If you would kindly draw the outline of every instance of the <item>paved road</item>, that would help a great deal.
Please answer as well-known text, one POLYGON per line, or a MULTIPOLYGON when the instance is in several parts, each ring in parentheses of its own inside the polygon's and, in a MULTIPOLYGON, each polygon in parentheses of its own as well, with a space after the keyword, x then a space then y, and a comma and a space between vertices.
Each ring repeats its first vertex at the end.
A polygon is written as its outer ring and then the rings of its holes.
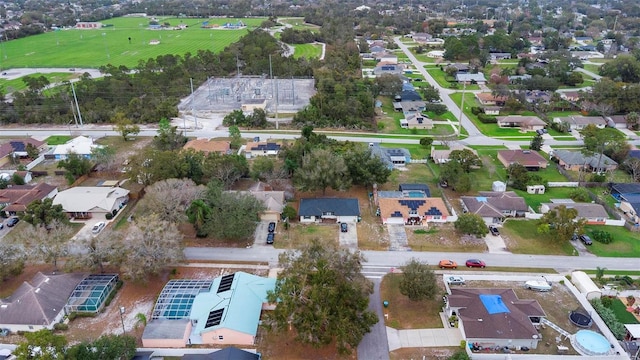
MULTIPOLYGON (((595 269, 599 267, 605 267, 609 270, 638 270, 638 258, 615 258, 593 257, 588 258, 575 256, 506 254, 476 253, 432 252, 397 252, 375 251, 362 251, 366 259, 365 266, 372 267, 390 268, 402 266, 412 258, 432 264, 436 264, 440 259, 450 259, 463 264, 468 258, 479 258, 487 262, 487 271, 493 266, 507 267, 542 268, 553 268, 560 272, 567 272, 577 269, 595 269)), ((185 255, 188 260, 207 260, 224 262, 229 261, 266 261, 275 266, 278 261, 278 255, 282 250, 269 247, 253 248, 228 248, 190 247, 185 249, 185 255)))
POLYGON ((374 287, 374 291, 370 296, 369 305, 369 309, 377 314, 379 319, 378 323, 371 327, 371 331, 364 336, 357 349, 358 359, 377 360, 389 360, 389 349, 382 305, 380 293, 380 289, 381 279, 377 278, 372 280, 374 287))

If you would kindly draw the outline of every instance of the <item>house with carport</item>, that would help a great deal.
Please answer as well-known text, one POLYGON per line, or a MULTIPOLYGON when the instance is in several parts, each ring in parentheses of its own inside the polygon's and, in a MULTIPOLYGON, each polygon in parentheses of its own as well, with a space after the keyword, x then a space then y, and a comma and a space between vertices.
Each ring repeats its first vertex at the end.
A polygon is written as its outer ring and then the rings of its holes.
POLYGON ((119 210, 126 205, 129 199, 129 190, 118 187, 86 187, 78 186, 59 192, 53 200, 53 205, 61 205, 70 218, 79 219, 88 219, 95 216, 104 217, 106 213, 112 213, 119 210))
POLYGON ((44 329, 52 329, 55 324, 61 322, 66 314, 65 307, 70 296, 78 284, 87 276, 81 273, 46 273, 38 272, 30 281, 26 281, 7 298, 0 300, 0 328, 6 328, 13 332, 22 331, 33 332, 44 329))
POLYGON ((304 198, 300 200, 298 212, 300 223, 329 223, 358 222, 360 219, 360 212, 359 203, 357 198, 304 198))
POLYGON ((458 320, 458 326, 468 344, 473 347, 480 349, 503 347, 516 348, 526 347, 532 349, 536 349, 542 339, 537 329, 541 324, 546 314, 537 300, 518 298, 513 289, 479 288, 449 288, 449 294, 445 296, 445 303, 444 312, 447 317, 455 316, 458 320))

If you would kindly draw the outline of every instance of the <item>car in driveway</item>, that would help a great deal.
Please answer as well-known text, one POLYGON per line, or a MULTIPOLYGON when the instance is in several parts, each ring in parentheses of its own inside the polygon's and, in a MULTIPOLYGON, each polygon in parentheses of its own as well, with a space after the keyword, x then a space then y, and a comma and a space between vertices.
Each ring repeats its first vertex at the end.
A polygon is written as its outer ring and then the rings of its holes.
POLYGON ((489 228, 490 233, 494 236, 498 236, 500 235, 499 231, 497 227, 493 225, 490 225, 489 228))
POLYGON ((592 245, 592 239, 587 235, 580 235, 579 237, 580 241, 581 241, 586 245, 592 245))
POLYGON ((472 267, 485 268, 486 266, 485 262, 481 260, 477 259, 468 259, 465 264, 466 264, 466 266, 471 268, 472 267))
POLYGON ((16 225, 19 222, 19 218, 17 217, 12 217, 6 222, 7 227, 12 227, 16 225))
POLYGON ((269 244, 273 244, 274 242, 275 234, 273 233, 268 233, 266 240, 266 243, 269 244))
POLYGON ((458 265, 455 261, 446 259, 443 259, 442 261, 441 259, 438 265, 441 269, 456 269, 458 265))
POLYGON ((270 222, 268 225, 268 231, 269 233, 273 233, 275 231, 276 223, 274 222, 270 222))
POLYGON ((461 276, 450 276, 446 278, 446 282, 451 285, 464 285, 465 283, 465 281, 463 277, 461 276))
POLYGON ((106 225, 106 223, 102 221, 97 223, 92 227, 92 232, 93 234, 97 234, 101 232, 104 228, 106 225))
POLYGON ((340 224, 340 228, 341 232, 345 233, 348 232, 348 227, 347 223, 344 223, 344 222, 340 224))

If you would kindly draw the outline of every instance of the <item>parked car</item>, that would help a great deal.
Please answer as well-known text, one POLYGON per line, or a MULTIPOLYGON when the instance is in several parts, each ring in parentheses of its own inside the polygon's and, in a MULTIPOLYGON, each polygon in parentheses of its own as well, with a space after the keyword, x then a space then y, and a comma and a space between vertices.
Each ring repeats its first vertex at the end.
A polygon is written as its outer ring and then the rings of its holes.
POLYGON ((545 279, 547 278, 541 277, 544 279, 540 280, 534 280, 526 281, 524 286, 526 290, 527 289, 543 292, 547 292, 551 290, 552 286, 552 284, 545 279))
POLYGON ((465 281, 463 277, 459 276, 450 276, 446 278, 447 283, 451 285, 464 285, 465 283, 465 281))
POLYGON ((268 231, 269 233, 273 233, 275 231, 276 223, 274 222, 270 222, 268 225, 268 231))
POLYGON ((0 224, 0 230, 4 228, 4 225, 1 221, 0 224))
POLYGON ((490 233, 494 236, 499 236, 500 234, 498 228, 496 226, 490 225, 489 228, 490 233))
POLYGON ((94 234, 98 234, 106 225, 106 223, 102 221, 95 224, 92 229, 92 233, 94 234))
POLYGON ((457 264, 455 261, 451 260, 444 259, 440 261, 438 265, 441 269, 446 269, 444 268, 451 269, 456 269, 458 265, 457 264))
POLYGON ((485 268, 486 265, 484 261, 477 259, 470 259, 466 261, 466 266, 469 267, 474 267, 485 268))
POLYGON ((340 226, 341 232, 345 233, 348 232, 348 227, 347 223, 344 223, 344 222, 340 224, 340 226))
POLYGON ((592 245, 593 242, 592 241, 590 237, 586 235, 580 235, 579 238, 585 245, 592 245))
POLYGON ((275 234, 273 233, 268 233, 266 240, 266 243, 269 244, 273 244, 274 242, 275 234))
POLYGON ((17 217, 12 217, 6 222, 7 227, 12 227, 16 225, 19 222, 19 218, 17 217))

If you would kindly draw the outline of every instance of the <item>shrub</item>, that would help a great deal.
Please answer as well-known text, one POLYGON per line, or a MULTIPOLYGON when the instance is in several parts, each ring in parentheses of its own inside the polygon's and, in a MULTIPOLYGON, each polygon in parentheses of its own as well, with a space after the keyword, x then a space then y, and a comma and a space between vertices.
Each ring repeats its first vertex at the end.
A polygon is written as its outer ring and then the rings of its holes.
POLYGON ((485 112, 483 110, 481 107, 477 107, 475 107, 477 106, 471 107, 471 110, 472 114, 477 115, 478 115, 485 112))
POLYGON ((590 182, 598 182, 600 183, 605 182, 606 178, 606 177, 603 173, 602 175, 600 174, 595 173, 590 176, 590 182))
POLYGON ((487 124, 497 123, 497 120, 495 116, 487 115, 482 113, 477 116, 480 122, 487 124))
POLYGON ((613 239, 612 235, 608 232, 603 230, 595 230, 591 232, 591 234, 594 240, 599 242, 602 243, 607 244, 612 243, 613 239))
POLYGON ((613 299, 609 297, 601 297, 600 299, 602 303, 605 307, 609 308, 611 307, 613 303, 613 299))
POLYGON ((601 300, 602 299, 593 299, 590 301, 596 312, 597 312, 616 338, 622 340, 626 333, 625 328, 623 324, 619 322, 615 314, 612 309, 605 307, 601 300))
POLYGON ((591 201, 591 199, 589 195, 589 190, 585 189, 587 188, 578 187, 571 190, 569 194, 569 197, 573 200, 577 202, 587 202, 591 201))
POLYGON ((425 106, 425 111, 434 113, 437 115, 441 115, 447 112, 448 110, 449 109, 445 106, 447 105, 439 104, 427 103, 425 106))
POLYGON ((55 324, 54 325, 54 330, 59 330, 61 331, 68 330, 69 327, 68 324, 62 323, 57 323, 55 324))
POLYGON ((414 229, 414 234, 427 234, 427 231, 423 229, 416 229, 415 231, 414 229))
POLYGON ((113 219, 113 215, 110 213, 106 213, 105 216, 106 219, 109 220, 113 219))

